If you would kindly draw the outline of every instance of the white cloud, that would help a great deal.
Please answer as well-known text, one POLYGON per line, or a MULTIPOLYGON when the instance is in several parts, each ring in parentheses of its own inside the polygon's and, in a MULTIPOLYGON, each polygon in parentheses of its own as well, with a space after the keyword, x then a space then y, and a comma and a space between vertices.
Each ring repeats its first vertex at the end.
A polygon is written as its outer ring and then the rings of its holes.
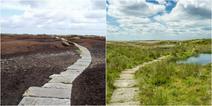
POLYGON ((145 2, 145 0, 132 0, 134 1, 130 0, 109 0, 110 5, 107 7, 109 8, 108 13, 111 17, 112 16, 119 18, 126 17, 133 17, 131 16, 138 17, 143 17, 150 16, 160 11, 163 11, 165 9, 164 6, 160 5, 155 5, 148 3, 145 2))
POLYGON ((1 21, 2 32, 11 33, 46 33, 69 34, 96 34, 105 35, 106 25, 106 20, 104 7, 100 7, 105 5, 105 1, 101 0, 45 0, 1 0, 1 4, 2 6, 0 7, 2 11, 8 10, 12 13, 19 10, 23 11, 23 13, 21 14, 17 14, 3 15, 2 14, 0 23, 1 21))
MULTIPOLYGON (((137 35, 138 39, 147 36, 153 36, 153 34, 156 38, 160 36, 160 37, 175 36, 179 40, 178 36, 186 39, 187 38, 193 38, 210 37, 211 23, 210 24, 211 18, 211 4, 210 0, 178 0, 178 2, 176 6, 171 12, 172 13, 165 13, 162 15, 158 15, 154 17, 154 20, 152 20, 148 17, 156 13, 164 11, 165 7, 166 6, 162 7, 164 5, 156 5, 149 3, 145 2, 145 0, 134 0, 133 2, 120 0, 111 0, 109 1, 110 5, 108 7, 108 15, 109 15, 116 18, 118 23, 119 23, 119 31, 114 32, 116 33, 110 32, 109 31, 108 36, 120 36, 129 36, 133 35, 137 35), (129 6, 131 7, 129 10, 129 6), (138 37, 141 36, 143 37, 138 37)), ((164 0, 159 0, 160 4, 164 4, 164 0)), ((112 25, 110 24, 110 26, 114 26, 112 25)))

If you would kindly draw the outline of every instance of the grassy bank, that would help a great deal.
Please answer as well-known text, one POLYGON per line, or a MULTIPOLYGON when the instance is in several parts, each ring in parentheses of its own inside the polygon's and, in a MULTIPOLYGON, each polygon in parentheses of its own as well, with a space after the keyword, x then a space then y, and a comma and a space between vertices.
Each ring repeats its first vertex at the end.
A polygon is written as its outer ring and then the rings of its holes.
POLYGON ((138 42, 140 41, 134 42, 107 42, 107 93, 107 102, 109 102, 113 91, 115 88, 113 85, 114 80, 118 78, 121 71, 125 69, 130 68, 139 64, 141 64, 144 62, 150 61, 164 55, 172 55, 173 57, 171 60, 173 61, 186 58, 192 55, 195 55, 201 52, 208 53, 210 53, 211 48, 210 44, 212 40, 208 39, 206 40, 200 40, 180 41, 168 41, 148 42, 138 42))
POLYGON ((139 86, 140 92, 139 97, 141 104, 150 105, 172 105, 170 104, 177 105, 208 105, 212 102, 210 102, 211 98, 210 86, 211 80, 211 64, 206 65, 202 66, 203 65, 187 64, 177 64, 174 62, 169 62, 162 62, 156 63, 152 65, 146 66, 136 73, 136 78, 139 82, 139 86))

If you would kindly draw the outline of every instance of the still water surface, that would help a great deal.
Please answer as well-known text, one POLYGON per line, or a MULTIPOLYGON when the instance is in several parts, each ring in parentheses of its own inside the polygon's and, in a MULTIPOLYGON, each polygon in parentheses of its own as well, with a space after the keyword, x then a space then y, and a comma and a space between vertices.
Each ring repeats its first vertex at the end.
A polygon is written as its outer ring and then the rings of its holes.
POLYGON ((190 57, 185 60, 176 61, 178 62, 176 63, 190 64, 202 64, 202 65, 206 64, 211 63, 211 60, 212 54, 198 54, 200 55, 190 57))

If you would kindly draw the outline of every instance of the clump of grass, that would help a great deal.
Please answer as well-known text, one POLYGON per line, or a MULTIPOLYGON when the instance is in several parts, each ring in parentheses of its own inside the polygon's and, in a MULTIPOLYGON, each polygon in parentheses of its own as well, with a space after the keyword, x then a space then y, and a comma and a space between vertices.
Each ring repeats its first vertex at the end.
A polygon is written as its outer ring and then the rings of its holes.
POLYGON ((192 64, 176 64, 175 62, 171 62, 163 61, 164 62, 155 63, 151 65, 147 66, 146 66, 136 73, 136 78, 139 82, 139 86, 140 90, 139 98, 141 102, 141 104, 150 105, 169 105, 173 104, 178 105, 208 105, 211 103, 210 84, 211 80, 211 76, 210 72, 211 66, 210 64, 204 66, 192 64))

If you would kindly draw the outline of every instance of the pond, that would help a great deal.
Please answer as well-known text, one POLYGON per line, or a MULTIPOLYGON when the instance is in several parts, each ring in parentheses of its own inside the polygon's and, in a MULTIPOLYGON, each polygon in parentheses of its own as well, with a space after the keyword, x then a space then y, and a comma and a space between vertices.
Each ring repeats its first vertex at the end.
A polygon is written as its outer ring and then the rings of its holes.
POLYGON ((182 64, 180 63, 187 64, 202 64, 202 65, 206 64, 211 63, 211 58, 212 54, 198 54, 200 55, 190 57, 185 60, 183 60, 177 61, 178 64, 182 64))

